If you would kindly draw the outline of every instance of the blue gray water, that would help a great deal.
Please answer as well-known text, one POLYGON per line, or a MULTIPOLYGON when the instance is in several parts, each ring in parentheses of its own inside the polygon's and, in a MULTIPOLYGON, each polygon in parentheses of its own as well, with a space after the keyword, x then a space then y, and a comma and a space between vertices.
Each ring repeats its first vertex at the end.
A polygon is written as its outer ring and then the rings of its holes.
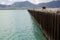
POLYGON ((28 10, 0 10, 0 40, 46 40, 46 38, 38 27, 38 26, 34 20, 35 19, 32 19, 30 15, 27 11, 28 10))

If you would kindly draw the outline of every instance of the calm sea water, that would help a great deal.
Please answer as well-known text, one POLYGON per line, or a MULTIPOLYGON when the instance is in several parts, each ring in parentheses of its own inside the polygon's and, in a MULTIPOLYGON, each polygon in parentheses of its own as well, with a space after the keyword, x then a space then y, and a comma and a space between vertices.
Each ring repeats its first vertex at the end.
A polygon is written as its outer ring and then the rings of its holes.
POLYGON ((0 40, 46 40, 46 38, 38 27, 38 26, 33 19, 32 19, 30 15, 27 11, 28 10, 0 10, 0 40))

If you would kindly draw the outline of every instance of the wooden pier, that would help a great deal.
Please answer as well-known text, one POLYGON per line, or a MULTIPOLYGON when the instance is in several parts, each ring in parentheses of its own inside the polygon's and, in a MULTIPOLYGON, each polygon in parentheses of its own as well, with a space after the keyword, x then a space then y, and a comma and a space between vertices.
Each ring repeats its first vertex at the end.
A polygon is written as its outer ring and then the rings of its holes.
POLYGON ((30 14, 34 17, 39 24, 40 25, 42 26, 40 27, 42 31, 43 29, 43 33, 47 36, 48 40, 59 40, 60 35, 59 37, 60 32, 59 34, 60 30, 59 32, 60 28, 60 8, 56 9, 34 9, 28 10, 30 14))

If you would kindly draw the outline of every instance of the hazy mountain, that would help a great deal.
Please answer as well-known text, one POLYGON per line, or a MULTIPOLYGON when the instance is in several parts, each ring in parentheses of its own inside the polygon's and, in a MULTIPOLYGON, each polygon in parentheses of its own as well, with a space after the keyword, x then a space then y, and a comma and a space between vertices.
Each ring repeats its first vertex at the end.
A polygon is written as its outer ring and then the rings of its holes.
POLYGON ((60 1, 53 1, 45 3, 40 3, 36 5, 31 3, 27 1, 23 2, 17 2, 12 5, 12 6, 17 7, 32 7, 33 8, 45 6, 51 8, 56 8, 60 7, 60 1))
POLYGON ((16 2, 10 6, 17 7, 33 7, 37 6, 27 1, 23 2, 16 2))
POLYGON ((4 5, 0 4, 0 8, 1 6, 2 8, 7 6, 8 5, 4 5))
POLYGON ((40 3, 36 5, 31 3, 27 1, 23 1, 25 2, 16 2, 11 5, 4 5, 0 4, 0 8, 9 8, 13 9, 18 8, 25 8, 23 7, 30 8, 37 8, 40 7, 38 8, 45 6, 51 8, 56 8, 60 7, 60 1, 53 1, 45 3, 40 3))
POLYGON ((51 2, 45 3, 41 3, 36 6, 39 7, 45 6, 51 8, 56 8, 60 7, 60 1, 53 1, 51 2))

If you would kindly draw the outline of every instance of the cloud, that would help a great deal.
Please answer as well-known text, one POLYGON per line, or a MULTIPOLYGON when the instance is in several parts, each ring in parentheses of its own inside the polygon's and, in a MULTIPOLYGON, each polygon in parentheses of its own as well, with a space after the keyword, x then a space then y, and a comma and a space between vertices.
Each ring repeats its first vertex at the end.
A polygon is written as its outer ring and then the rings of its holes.
POLYGON ((30 1, 32 3, 36 4, 40 3, 44 3, 49 2, 54 0, 27 0, 30 1))

